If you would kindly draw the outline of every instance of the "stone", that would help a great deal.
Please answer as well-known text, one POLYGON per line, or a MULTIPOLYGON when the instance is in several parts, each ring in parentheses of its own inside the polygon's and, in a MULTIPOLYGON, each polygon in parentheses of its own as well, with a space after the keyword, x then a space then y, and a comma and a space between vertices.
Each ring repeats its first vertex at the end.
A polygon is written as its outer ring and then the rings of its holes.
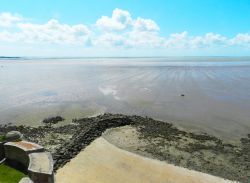
POLYGON ((55 116, 57 117, 50 117, 43 120, 42 122, 46 124, 56 124, 61 121, 62 121, 66 120, 64 118, 60 116, 55 116))
POLYGON ((35 183, 30 179, 31 178, 26 177, 22 178, 19 182, 20 183, 35 183))
POLYGON ((20 141, 23 137, 23 135, 18 131, 12 131, 8 132, 5 136, 5 140, 8 141, 20 141))

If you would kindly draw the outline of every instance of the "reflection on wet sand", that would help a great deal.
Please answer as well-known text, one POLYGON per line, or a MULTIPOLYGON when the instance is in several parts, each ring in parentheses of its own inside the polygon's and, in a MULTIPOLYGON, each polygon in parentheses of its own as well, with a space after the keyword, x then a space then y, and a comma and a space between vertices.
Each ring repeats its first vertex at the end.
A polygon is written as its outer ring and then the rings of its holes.
POLYGON ((250 107, 250 64, 245 62, 213 63, 207 63, 195 64, 186 62, 182 63, 163 62, 156 59, 146 60, 140 59, 130 61, 125 60, 119 61, 106 61, 89 62, 85 60, 39 60, 17 61, 0 61, 3 66, 0 72, 0 105, 1 123, 13 122, 11 123, 39 124, 42 119, 49 116, 61 115, 66 118, 66 122, 74 118, 96 115, 100 113, 107 112, 143 115, 172 122, 181 127, 196 131, 196 130, 206 132, 226 138, 237 138, 250 132, 250 115, 249 111, 250 107))

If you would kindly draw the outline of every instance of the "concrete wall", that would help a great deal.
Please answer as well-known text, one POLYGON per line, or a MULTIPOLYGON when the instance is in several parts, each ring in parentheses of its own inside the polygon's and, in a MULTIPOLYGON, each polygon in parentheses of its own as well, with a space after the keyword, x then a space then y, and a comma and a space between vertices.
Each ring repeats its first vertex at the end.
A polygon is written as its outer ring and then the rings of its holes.
MULTIPOLYGON (((17 166, 20 162, 22 166, 23 164, 24 169, 27 170, 30 180, 35 183, 54 183, 53 162, 53 160, 50 152, 44 152, 44 148, 43 147, 36 144, 24 141, 20 141, 18 142, 10 142, 3 144, 4 148, 2 148, 6 159, 8 161, 12 164, 17 166)), ((26 182, 27 180, 22 178, 22 182, 26 182)))
POLYGON ((0 161, 5 158, 4 147, 4 143, 2 142, 0 142, 0 161))
POLYGON ((7 160, 15 161, 19 162, 26 167, 29 165, 29 161, 28 154, 26 152, 19 148, 15 146, 13 146, 5 145, 5 155, 7 160))
POLYGON ((34 183, 54 183, 54 174, 51 175, 39 173, 31 172, 29 172, 29 176, 34 183))

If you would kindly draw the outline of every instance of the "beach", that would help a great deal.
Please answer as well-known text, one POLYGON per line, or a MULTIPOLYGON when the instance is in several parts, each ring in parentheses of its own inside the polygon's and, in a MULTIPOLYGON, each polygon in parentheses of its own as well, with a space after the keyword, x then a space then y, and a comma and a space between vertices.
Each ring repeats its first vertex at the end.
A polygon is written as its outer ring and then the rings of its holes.
MULTIPOLYGON (((123 163, 127 152, 132 153, 127 158, 136 156, 140 164, 149 164, 155 167, 155 174, 161 173, 154 161, 162 161, 164 166, 175 170, 174 166, 186 168, 181 170, 190 173, 187 169, 199 172, 214 176, 235 181, 245 182, 249 180, 250 118, 250 62, 244 61, 240 62, 233 61, 217 60, 213 58, 208 62, 204 61, 198 62, 187 60, 170 61, 165 58, 128 58, 69 59, 20 59, 10 60, 0 60, 0 133, 16 130, 22 132, 28 141, 35 142, 42 145, 53 155, 55 171, 61 171, 65 168, 79 165, 72 163, 79 157, 84 160, 96 157, 87 153, 89 148, 95 153, 104 144, 105 148, 100 150, 107 151, 104 149, 112 145, 114 152, 120 151, 117 161, 123 163), (48 119, 54 119, 61 119, 55 123, 42 123, 48 119), (98 137, 104 138, 93 145, 98 137)), ((165 177, 158 177, 154 175, 153 180, 165 180, 165 177)), ((110 164, 105 168, 116 169, 115 164, 110 164)), ((100 177, 105 176, 105 180, 110 181, 101 170, 100 177)), ((144 176, 148 170, 141 172, 144 176)), ((92 176, 91 169, 87 173, 92 176)), ((127 164, 126 166, 133 166, 133 164, 127 164)), ((120 175, 125 170, 121 169, 120 175)), ((220 178, 217 182, 224 181, 220 178)), ((102 156, 98 158, 105 160, 102 156)), ((137 176, 133 175, 137 181, 137 176)))
POLYGON ((250 65, 246 58, 215 58, 211 57, 193 58, 186 57, 173 60, 175 58, 111 58, 55 59, 16 59, 0 61, 0 106, 1 124, 9 123, 38 126, 45 117, 60 115, 66 119, 64 123, 70 123, 73 118, 77 118, 94 116, 108 112, 152 117, 156 119, 168 121, 183 129, 195 132, 206 132, 228 141, 237 141, 249 133, 250 129, 249 117, 250 97, 250 65))

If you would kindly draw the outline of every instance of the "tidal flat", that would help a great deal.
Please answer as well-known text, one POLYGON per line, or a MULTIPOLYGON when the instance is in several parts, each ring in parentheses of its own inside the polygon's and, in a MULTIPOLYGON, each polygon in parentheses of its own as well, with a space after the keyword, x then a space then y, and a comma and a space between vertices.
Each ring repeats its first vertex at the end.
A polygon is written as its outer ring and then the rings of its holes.
POLYGON ((250 65, 249 58, 211 57, 191 58, 193 57, 175 58, 94 58, 72 59, 53 59, 23 58, 7 60, 0 60, 0 124, 6 124, 10 123, 20 125, 39 126, 44 118, 60 115, 65 118, 64 124, 70 123, 72 118, 78 118, 94 116, 107 112, 146 116, 165 121, 170 121, 180 128, 194 132, 205 132, 228 141, 238 141, 250 132, 250 112, 250 65))

